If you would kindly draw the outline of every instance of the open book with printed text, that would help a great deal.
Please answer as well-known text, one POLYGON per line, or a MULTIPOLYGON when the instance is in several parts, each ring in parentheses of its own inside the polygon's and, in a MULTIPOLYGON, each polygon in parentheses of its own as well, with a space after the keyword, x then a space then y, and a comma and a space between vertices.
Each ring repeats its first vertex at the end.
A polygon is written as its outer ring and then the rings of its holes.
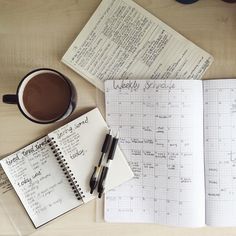
POLYGON ((110 79, 201 79, 213 61, 213 57, 208 53, 184 37, 173 29, 131 0, 103 0, 97 9, 62 58, 62 62, 78 73, 84 78, 104 92, 104 81, 110 79))

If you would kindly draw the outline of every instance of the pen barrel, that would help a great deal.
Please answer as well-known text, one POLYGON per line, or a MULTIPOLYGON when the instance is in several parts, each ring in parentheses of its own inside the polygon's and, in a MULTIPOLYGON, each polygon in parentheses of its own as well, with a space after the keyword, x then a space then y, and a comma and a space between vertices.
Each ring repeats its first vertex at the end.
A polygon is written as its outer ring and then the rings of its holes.
POLYGON ((95 167, 92 175, 90 179, 89 185, 90 187, 90 194, 92 194, 97 185, 97 178, 96 177, 97 167, 95 167))
POLYGON ((105 140, 102 147, 102 153, 106 153, 108 151, 110 144, 112 136, 110 134, 106 134, 105 140))
MULTIPOLYGON (((104 167, 103 170, 102 176, 103 182, 104 184, 104 182, 106 179, 106 178, 108 171, 108 167, 104 167)), ((104 186, 103 185, 103 187, 104 187, 104 186)))
POLYGON ((98 197, 100 198, 102 195, 104 191, 105 187, 104 185, 105 185, 106 178, 108 171, 108 167, 103 167, 100 179, 98 186, 98 193, 99 193, 98 197))
POLYGON ((108 155, 108 160, 113 160, 115 153, 118 143, 118 138, 113 138, 109 154, 108 155))

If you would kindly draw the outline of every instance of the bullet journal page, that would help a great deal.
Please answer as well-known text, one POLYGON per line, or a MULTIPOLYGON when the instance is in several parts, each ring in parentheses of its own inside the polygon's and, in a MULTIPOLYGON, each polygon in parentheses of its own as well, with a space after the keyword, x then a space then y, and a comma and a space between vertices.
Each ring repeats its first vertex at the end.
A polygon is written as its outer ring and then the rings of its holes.
POLYGON ((26 210, 33 223, 36 228, 48 222, 70 210, 82 204, 82 201, 78 201, 75 196, 55 157, 53 152, 48 144, 48 137, 46 136, 42 138, 5 158, 0 161, 0 163, 26 210))
POLYGON ((228 79, 216 80, 209 80, 203 81, 204 87, 204 112, 205 162, 206 197, 206 222, 208 225, 219 226, 236 226, 236 79, 228 79))
POLYGON ((105 199, 105 220, 109 222, 140 222, 165 224, 179 226, 201 226, 205 225, 204 174, 203 145, 203 112, 202 89, 202 81, 194 80, 154 80, 111 80, 105 82, 106 116, 108 124, 115 132, 119 130, 120 138, 120 147, 127 158, 134 173, 134 179, 123 185, 107 193, 105 199))

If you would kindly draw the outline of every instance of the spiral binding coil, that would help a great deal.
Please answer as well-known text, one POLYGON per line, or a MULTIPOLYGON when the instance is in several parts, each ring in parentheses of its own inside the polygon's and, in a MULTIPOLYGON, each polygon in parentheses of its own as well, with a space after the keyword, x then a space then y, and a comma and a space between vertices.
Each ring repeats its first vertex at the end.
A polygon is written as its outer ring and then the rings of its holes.
POLYGON ((75 179, 74 175, 70 169, 67 162, 66 161, 60 150, 60 149, 56 143, 56 142, 53 137, 48 140, 49 145, 52 150, 54 155, 55 155, 56 159, 57 160, 69 183, 75 195, 78 200, 83 200, 83 199, 85 196, 77 181, 75 179))

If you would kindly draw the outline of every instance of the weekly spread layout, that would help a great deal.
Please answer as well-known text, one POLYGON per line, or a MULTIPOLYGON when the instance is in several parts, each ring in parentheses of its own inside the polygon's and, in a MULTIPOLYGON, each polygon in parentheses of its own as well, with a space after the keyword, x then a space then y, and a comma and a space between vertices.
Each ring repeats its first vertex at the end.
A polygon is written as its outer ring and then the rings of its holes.
POLYGON ((106 106, 106 116, 108 124, 114 131, 119 130, 120 136, 120 146, 128 160, 135 176, 132 180, 106 194, 105 205, 105 219, 110 222, 144 222, 183 226, 199 227, 204 225, 225 226, 236 226, 236 83, 235 79, 223 80, 165 80, 129 80, 122 81, 118 80, 105 82, 106 106))

